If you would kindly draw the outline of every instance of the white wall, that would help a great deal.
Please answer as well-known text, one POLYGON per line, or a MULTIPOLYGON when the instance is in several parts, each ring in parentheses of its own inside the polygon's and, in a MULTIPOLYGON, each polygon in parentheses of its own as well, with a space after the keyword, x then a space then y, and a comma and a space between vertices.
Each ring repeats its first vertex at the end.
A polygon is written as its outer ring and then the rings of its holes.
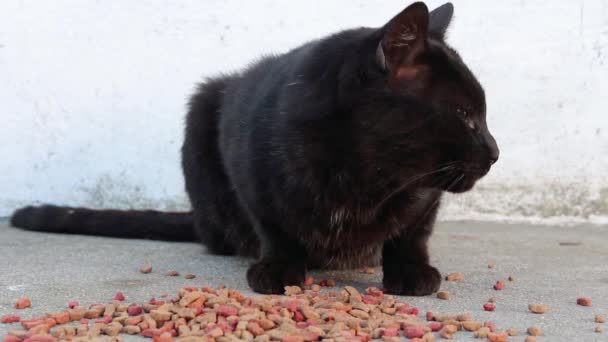
MULTIPOLYGON (((287 51, 307 40, 345 28, 357 26, 379 26, 407 5, 408 1, 366 0, 313 1, 305 0, 228 1, 174 0, 168 1, 76 0, 35 1, 1 0, 0 11, 0 216, 7 215, 17 206, 38 202, 105 207, 139 207, 178 208, 186 206, 178 155, 181 142, 185 102, 197 81, 222 71, 237 69, 263 53, 287 51)), ((501 1, 455 0, 456 16, 450 39, 487 88, 489 124, 501 148, 501 159, 492 172, 472 194, 451 198, 443 218, 543 219, 596 220, 608 214, 608 95, 608 2, 603 0, 501 1)), ((431 7, 441 4, 438 0, 428 2, 431 7)))

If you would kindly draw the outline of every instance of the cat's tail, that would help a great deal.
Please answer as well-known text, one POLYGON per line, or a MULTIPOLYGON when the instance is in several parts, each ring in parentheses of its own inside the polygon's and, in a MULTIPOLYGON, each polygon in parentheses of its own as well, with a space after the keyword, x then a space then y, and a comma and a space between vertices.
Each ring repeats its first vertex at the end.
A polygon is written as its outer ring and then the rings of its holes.
POLYGON ((15 211, 10 220, 11 226, 33 231, 101 236, 112 237, 172 241, 193 241, 197 240, 194 230, 192 213, 184 213, 164 212, 148 210, 95 210, 84 208, 74 208, 49 205, 35 207, 28 206, 15 211))

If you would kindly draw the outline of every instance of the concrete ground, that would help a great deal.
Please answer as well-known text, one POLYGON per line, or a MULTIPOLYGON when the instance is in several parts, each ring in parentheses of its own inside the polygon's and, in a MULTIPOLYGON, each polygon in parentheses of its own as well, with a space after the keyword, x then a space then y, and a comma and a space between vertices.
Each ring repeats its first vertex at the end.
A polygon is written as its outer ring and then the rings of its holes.
MULTIPOLYGON (((520 333, 509 341, 523 341, 526 328, 536 324, 545 331, 538 341, 608 341, 608 323, 600 324, 594 322, 594 316, 599 313, 608 314, 608 227, 588 225, 568 227, 516 225, 468 222, 439 224, 431 241, 432 259, 442 273, 463 272, 466 278, 459 282, 444 282, 441 289, 451 292, 452 298, 446 302, 433 296, 419 298, 409 297, 405 300, 425 311, 448 313, 472 312, 478 320, 492 320, 503 330, 514 326, 520 333), (528 303, 544 303, 552 306, 547 313, 539 315, 528 312, 528 303), (511 275, 517 277, 501 291, 492 290, 492 286, 498 279, 505 279, 511 275), (496 312, 483 312, 482 305, 491 296, 498 298, 496 312), (583 307, 575 304, 579 295, 593 298, 593 307, 583 307), (595 326, 602 326, 604 333, 594 333, 595 326), (489 262, 497 266, 492 269, 488 268, 489 262)), ((34 307, 18 312, 23 318, 63 309, 69 300, 78 300, 82 303, 108 302, 118 290, 124 291, 128 301, 143 301, 163 293, 174 294, 180 287, 191 284, 216 286, 222 283, 250 294, 244 276, 249 260, 239 258, 208 255, 200 245, 193 243, 172 243, 36 233, 21 231, 4 224, 0 224, 0 315, 17 312, 12 305, 20 296, 30 296, 34 307), (194 273, 198 278, 191 280, 163 275, 167 270, 178 270, 181 274, 194 273), (139 274, 138 267, 148 261, 155 269, 151 274, 139 274)), ((312 272, 315 278, 335 278, 339 285, 350 284, 360 288, 380 286, 381 272, 371 275, 352 272, 312 272)), ((454 341, 473 340, 471 333, 458 333, 454 341)), ((19 325, 0 324, 0 336, 19 325)))

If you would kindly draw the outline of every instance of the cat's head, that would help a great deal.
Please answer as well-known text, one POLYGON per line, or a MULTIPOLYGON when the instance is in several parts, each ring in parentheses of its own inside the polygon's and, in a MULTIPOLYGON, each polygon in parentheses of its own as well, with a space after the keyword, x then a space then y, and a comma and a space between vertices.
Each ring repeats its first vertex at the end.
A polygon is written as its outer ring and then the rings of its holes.
POLYGON ((341 71, 338 93, 341 105, 348 106, 352 116, 354 128, 360 138, 360 151, 365 159, 378 161, 377 166, 390 170, 401 170, 403 180, 425 175, 418 179, 424 183, 453 192, 463 192, 472 188, 476 182, 488 172, 499 156, 498 147, 486 124, 486 106, 484 90, 458 54, 443 41, 453 13, 453 6, 448 3, 429 13, 425 3, 418 2, 409 6, 383 27, 372 32, 362 40, 346 59, 341 71))

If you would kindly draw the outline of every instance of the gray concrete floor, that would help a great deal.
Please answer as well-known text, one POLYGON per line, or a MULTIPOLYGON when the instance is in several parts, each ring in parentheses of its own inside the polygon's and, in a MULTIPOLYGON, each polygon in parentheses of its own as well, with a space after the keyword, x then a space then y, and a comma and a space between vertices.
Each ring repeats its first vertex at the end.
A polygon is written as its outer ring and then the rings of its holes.
MULTIPOLYGON (((525 329, 532 325, 539 325, 545 332, 539 341, 608 341, 608 323, 598 324, 593 321, 596 313, 608 314, 608 227, 588 225, 568 227, 513 225, 489 223, 462 222, 439 224, 431 241, 432 259, 442 273, 463 272, 466 278, 459 282, 444 282, 441 288, 453 294, 451 300, 443 301, 433 296, 406 299, 424 310, 445 313, 471 312, 478 320, 493 320, 501 330, 513 327, 521 332, 509 341, 523 341, 525 329), (528 313, 528 303, 546 303, 552 307, 547 313, 540 315, 528 313), (491 286, 499 279, 505 279, 510 275, 516 276, 516 281, 508 283, 504 291, 494 291, 491 286), (491 296, 498 298, 496 312, 483 312, 482 305, 491 296), (580 295, 593 298, 593 307, 578 306, 575 301, 580 295), (593 331, 595 326, 602 326, 605 332, 600 334, 593 331), (561 246, 560 242, 581 243, 575 246, 561 246), (497 264, 493 270, 487 267, 488 263, 497 264)), ((143 301, 163 293, 174 294, 180 287, 191 284, 216 286, 222 283, 250 294, 244 276, 249 260, 239 258, 208 255, 200 245, 193 243, 173 243, 48 234, 20 231, 0 222, 0 315, 17 312, 11 306, 18 297, 28 296, 33 299, 33 308, 18 311, 24 318, 63 309, 69 300, 78 300, 82 303, 108 302, 118 290, 124 291, 128 301, 143 301), (169 270, 197 274, 194 280, 163 276, 169 270), (138 273, 138 267, 147 261, 153 265, 154 271, 149 274, 138 273)), ((380 286, 381 272, 372 275, 342 271, 338 272, 312 272, 315 278, 335 278, 340 285, 350 284, 359 287, 380 286)), ((0 324, 0 336, 20 326, 0 324)), ((471 333, 458 333, 454 341, 472 340, 471 333)))

